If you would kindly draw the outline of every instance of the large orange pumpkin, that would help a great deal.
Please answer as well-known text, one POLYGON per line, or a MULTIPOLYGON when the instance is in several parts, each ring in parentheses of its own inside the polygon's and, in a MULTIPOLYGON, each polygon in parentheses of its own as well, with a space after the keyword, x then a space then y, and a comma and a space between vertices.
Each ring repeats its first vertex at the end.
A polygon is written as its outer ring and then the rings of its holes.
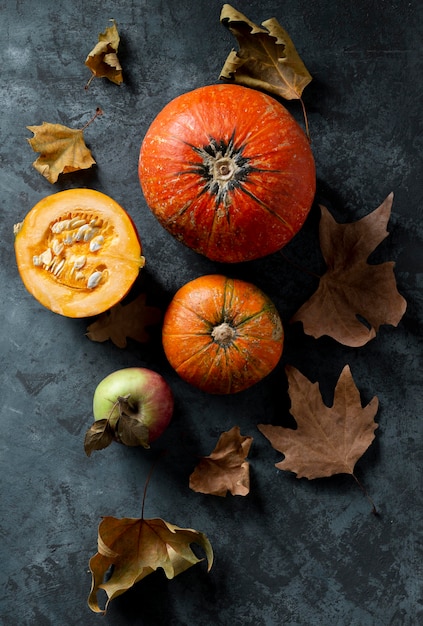
POLYGON ((129 216, 119 204, 107 195, 90 189, 73 189, 56 193, 44 198, 33 207, 22 222, 15 227, 15 250, 18 270, 26 288, 41 304, 54 312, 71 318, 88 317, 102 313, 117 303, 128 293, 144 263, 137 231, 129 216))
POLYGON ((232 263, 255 259, 277 251, 290 241, 303 225, 313 202, 315 191, 315 165, 309 142, 302 129, 287 110, 272 97, 253 89, 231 84, 218 84, 199 88, 178 97, 165 106, 152 123, 142 143, 139 161, 139 178, 147 204, 163 226, 174 236, 189 247, 215 261, 232 263))
POLYGON ((239 392, 258 382, 271 372, 280 360, 283 348, 284 335, 281 321, 274 304, 259 288, 248 282, 219 275, 206 275, 198 278, 186 284, 176 293, 165 314, 162 335, 164 350, 170 364, 184 380, 205 391, 217 394, 227 394, 239 392))

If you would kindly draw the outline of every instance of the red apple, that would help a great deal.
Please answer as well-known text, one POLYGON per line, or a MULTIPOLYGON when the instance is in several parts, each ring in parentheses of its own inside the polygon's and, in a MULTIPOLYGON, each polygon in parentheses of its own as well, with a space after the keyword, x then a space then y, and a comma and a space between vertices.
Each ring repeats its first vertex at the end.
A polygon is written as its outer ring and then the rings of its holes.
POLYGON ((150 443, 158 438, 167 427, 172 417, 174 404, 172 391, 169 385, 161 375, 154 371, 146 368, 133 367, 118 370, 108 375, 98 384, 93 397, 93 412, 95 421, 90 430, 91 435, 86 445, 87 454, 94 449, 100 449, 105 447, 114 439, 130 446, 141 445, 148 448, 150 443))

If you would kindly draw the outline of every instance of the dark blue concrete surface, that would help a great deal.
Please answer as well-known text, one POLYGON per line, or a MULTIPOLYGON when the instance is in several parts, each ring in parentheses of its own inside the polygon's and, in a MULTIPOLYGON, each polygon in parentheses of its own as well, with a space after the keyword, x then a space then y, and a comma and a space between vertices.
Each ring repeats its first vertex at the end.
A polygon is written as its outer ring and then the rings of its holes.
MULTIPOLYGON (((222 2, 211 0, 48 1, 4 0, 0 2, 0 217, 0 382, 0 623, 4 626, 89 626, 100 623, 116 626, 318 626, 414 626, 422 623, 422 356, 422 171, 423 127, 421 122, 423 11, 418 1, 368 0, 330 2, 326 0, 244 1, 234 5, 257 23, 273 16, 289 31, 314 80, 305 92, 318 175, 317 201, 327 205, 339 221, 352 221, 376 208, 391 190, 395 196, 389 236, 376 255, 379 260, 395 260, 399 290, 408 300, 408 310, 398 328, 382 327, 376 339, 361 349, 347 349, 326 338, 317 341, 303 335, 300 325, 287 327, 286 349, 279 368, 260 385, 235 397, 210 397, 182 383, 167 365, 157 334, 149 346, 130 344, 126 351, 85 338, 86 322, 58 317, 40 306, 23 288, 14 261, 12 228, 41 197, 68 187, 88 186, 111 195, 127 209, 139 229, 148 263, 138 287, 148 292, 151 303, 164 307, 179 286, 200 274, 224 270, 179 245, 155 222, 142 197, 137 178, 138 152, 144 133, 155 115, 173 96, 217 80, 225 58, 236 42, 218 21, 222 2), (327 403, 344 364, 349 363, 365 403, 377 394, 380 402, 376 440, 357 465, 357 473, 375 501, 381 516, 372 516, 368 502, 348 475, 307 482, 273 467, 280 457, 257 430, 257 422, 290 423, 283 368, 288 362, 312 380, 319 380, 327 403), (88 559, 96 550, 97 526, 102 515, 139 516, 145 480, 153 461, 165 449, 151 481, 144 514, 205 532, 215 549, 215 563, 209 575, 201 564, 169 582, 160 571, 112 603, 105 619, 91 613, 85 603, 90 585, 88 559), (96 384, 110 371, 135 364, 159 370, 171 383, 176 399, 175 417, 167 432, 150 451, 113 446, 86 458, 83 448, 84 434, 91 422, 91 398, 96 384), (251 494, 247 497, 210 498, 189 491, 188 478, 199 456, 210 453, 220 433, 236 425, 255 438, 251 452, 251 494), (98 165, 91 170, 61 178, 54 188, 30 166, 35 156, 27 142, 27 126, 49 121, 80 128, 100 105, 104 112, 85 133, 98 165), (126 82, 120 87, 97 79, 84 91, 89 72, 83 62, 111 17, 116 19, 122 39, 120 53, 126 82)), ((316 288, 315 279, 276 256, 226 270, 259 285, 274 299, 285 323, 316 288)), ((286 250, 287 256, 314 272, 322 269, 317 243, 318 210, 316 206, 304 229, 286 250)), ((301 122, 300 105, 291 102, 288 107, 301 122)))

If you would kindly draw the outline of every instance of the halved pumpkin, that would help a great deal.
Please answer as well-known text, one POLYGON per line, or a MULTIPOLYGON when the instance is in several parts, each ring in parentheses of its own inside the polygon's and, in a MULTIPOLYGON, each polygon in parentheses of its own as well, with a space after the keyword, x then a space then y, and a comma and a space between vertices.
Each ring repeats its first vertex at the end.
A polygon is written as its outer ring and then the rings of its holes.
POLYGON ((34 206, 21 223, 15 226, 15 250, 18 270, 26 288, 40 303, 55 313, 74 318, 88 317, 100 314, 119 302, 128 293, 145 261, 137 231, 129 215, 115 200, 100 192, 89 189, 78 188, 64 191, 45 197, 34 206))

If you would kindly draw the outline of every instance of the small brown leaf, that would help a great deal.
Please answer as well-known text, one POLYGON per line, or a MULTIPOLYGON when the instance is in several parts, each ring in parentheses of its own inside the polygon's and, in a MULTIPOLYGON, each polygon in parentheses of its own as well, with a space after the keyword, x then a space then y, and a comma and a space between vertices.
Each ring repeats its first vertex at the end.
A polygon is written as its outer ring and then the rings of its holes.
POLYGON ((318 289, 293 317, 290 322, 302 321, 305 333, 317 338, 327 335, 344 345, 355 347, 362 346, 375 337, 380 325, 385 324, 397 326, 406 310, 406 300, 398 293, 392 262, 373 265, 366 263, 369 255, 389 233, 386 228, 390 216, 393 199, 392 192, 376 210, 354 223, 338 224, 325 207, 321 206, 320 239, 321 248, 327 267, 326 273, 320 278, 318 289))
POLYGON ((85 61, 85 65, 90 69, 94 77, 104 77, 116 84, 120 84, 123 82, 122 69, 117 55, 120 39, 116 23, 114 20, 110 20, 114 23, 106 29, 104 33, 100 33, 98 37, 98 43, 88 55, 85 61))
POLYGON ((353 475, 354 467, 359 458, 363 455, 374 439, 374 432, 378 426, 374 420, 378 407, 378 400, 375 396, 366 407, 362 407, 359 392, 352 377, 349 366, 345 366, 335 388, 333 406, 328 408, 323 402, 317 382, 313 384, 296 369, 288 365, 286 369, 289 383, 289 395, 291 399, 291 412, 297 423, 297 430, 278 426, 259 424, 258 428, 276 450, 284 454, 284 460, 275 464, 278 469, 295 472, 298 479, 303 477, 311 479, 342 473, 353 475))
POLYGON ((289 100, 300 99, 304 89, 310 82, 312 78, 297 52, 288 34, 274 17, 264 22, 260 26, 256 25, 245 16, 228 4, 224 4, 221 12, 220 20, 236 38, 240 48, 238 52, 232 51, 227 58, 220 75, 220 79, 228 79, 249 87, 261 89, 289 100))
POLYGON ((107 419, 95 421, 86 433, 84 441, 84 448, 87 456, 90 456, 93 451, 103 449, 109 446, 114 439, 114 435, 107 419))
POLYGON ((150 430, 145 423, 145 415, 143 415, 143 411, 139 412, 131 406, 130 399, 130 395, 126 396, 119 396, 114 404, 113 403, 108 417, 94 422, 85 435, 84 450, 89 457, 92 451, 105 449, 113 440, 128 446, 141 446, 147 449, 150 447, 150 430))
POLYGON ((116 430, 118 439, 124 444, 128 446, 141 446, 147 449, 149 448, 149 428, 135 415, 122 414, 116 424, 116 430))
POLYGON ((193 491, 226 497, 228 489, 232 495, 248 495, 250 486, 249 477, 249 463, 245 460, 247 456, 253 440, 250 436, 241 436, 239 427, 235 426, 230 431, 222 433, 214 450, 209 456, 203 457, 190 477, 189 486, 193 491))
POLYGON ((146 305, 146 294, 140 294, 131 302, 126 305, 118 304, 105 313, 99 316, 96 321, 90 324, 87 329, 87 336, 90 340, 98 342, 103 342, 109 339, 119 348, 125 348, 127 344, 127 339, 130 338, 140 343, 145 343, 150 339, 145 327, 160 323, 162 316, 160 309, 146 305))
POLYGON ((27 140, 35 152, 39 152, 40 155, 33 164, 34 168, 38 171, 51 183, 55 183, 60 174, 73 172, 78 170, 90 168, 95 162, 90 151, 85 144, 83 129, 72 129, 60 124, 55 124, 43 122, 41 126, 28 126, 27 129, 34 133, 34 137, 27 140))
POLYGON ((138 582, 159 568, 163 569, 167 578, 171 579, 201 561, 194 553, 190 546, 194 543, 200 546, 205 552, 208 564, 208 571, 212 568, 213 552, 211 545, 205 534, 192 529, 180 528, 161 519, 125 518, 104 517, 98 527, 98 551, 90 560, 89 564, 92 575, 92 585, 88 600, 88 604, 92 611, 105 614, 110 601, 122 594, 138 582), (108 599, 103 610, 98 603, 98 593, 101 588, 106 592, 108 599), (112 566, 112 575, 105 581, 105 575, 112 566))

